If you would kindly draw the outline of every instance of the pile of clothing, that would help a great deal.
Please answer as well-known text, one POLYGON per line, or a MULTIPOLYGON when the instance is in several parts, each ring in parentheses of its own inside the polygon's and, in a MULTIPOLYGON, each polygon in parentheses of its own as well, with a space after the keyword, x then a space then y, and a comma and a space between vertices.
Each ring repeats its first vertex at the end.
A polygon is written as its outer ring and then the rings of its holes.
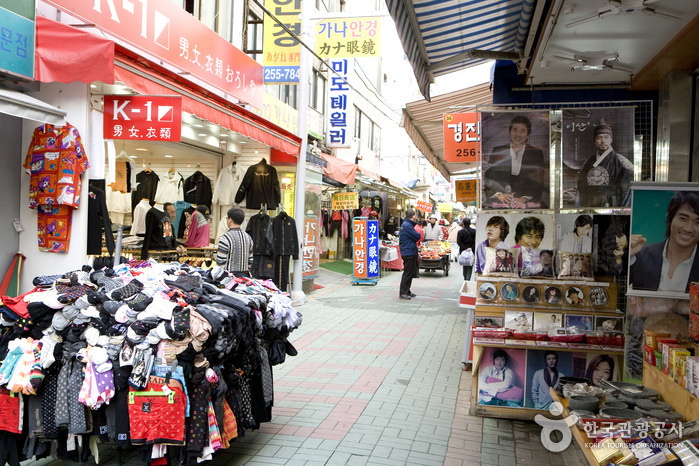
POLYGON ((272 282, 235 277, 220 267, 201 269, 178 263, 161 264, 153 261, 134 261, 114 267, 95 270, 88 266, 62 275, 35 277, 35 288, 19 297, 1 297, 0 316, 0 462, 14 465, 25 459, 47 457, 56 441, 56 456, 63 461, 86 461, 92 453, 99 463, 97 442, 113 442, 118 446, 137 446, 143 450, 143 461, 152 464, 185 464, 210 460, 215 450, 227 448, 232 440, 270 420, 274 397, 271 368, 297 352, 286 337, 301 324, 302 316, 272 282))

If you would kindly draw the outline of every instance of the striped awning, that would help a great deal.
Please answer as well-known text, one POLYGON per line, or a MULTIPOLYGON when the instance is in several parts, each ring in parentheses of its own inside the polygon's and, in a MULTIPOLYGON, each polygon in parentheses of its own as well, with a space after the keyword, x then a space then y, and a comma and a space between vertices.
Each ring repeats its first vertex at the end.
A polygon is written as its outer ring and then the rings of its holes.
POLYGON ((386 0, 389 12, 393 18, 406 55, 413 68, 421 92, 426 99, 430 101, 430 86, 435 77, 476 65, 488 59, 498 59, 515 60, 520 58, 529 30, 536 0, 386 0))

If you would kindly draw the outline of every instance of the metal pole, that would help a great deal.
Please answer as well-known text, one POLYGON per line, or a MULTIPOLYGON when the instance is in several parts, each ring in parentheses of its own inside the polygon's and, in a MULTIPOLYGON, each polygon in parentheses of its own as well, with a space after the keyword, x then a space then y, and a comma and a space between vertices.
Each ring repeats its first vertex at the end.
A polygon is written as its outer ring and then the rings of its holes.
MULTIPOLYGON (((296 225, 299 240, 304 237, 305 198, 306 170, 307 134, 307 122, 309 95, 309 80, 312 63, 310 53, 303 45, 300 50, 299 84, 298 95, 299 101, 298 105, 299 109, 298 130, 301 141, 301 147, 297 162, 295 197, 295 207, 296 225)), ((301 243, 299 259, 294 261, 291 297, 293 305, 301 305, 305 303, 305 294, 302 289, 302 265, 303 247, 301 243)), ((301 40, 306 44, 310 43, 309 24, 308 14, 311 9, 307 7, 301 9, 301 40)))
POLYGON ((120 225, 118 230, 114 255, 113 268, 120 264, 120 260, 122 247, 123 235, 123 227, 124 226, 120 225))

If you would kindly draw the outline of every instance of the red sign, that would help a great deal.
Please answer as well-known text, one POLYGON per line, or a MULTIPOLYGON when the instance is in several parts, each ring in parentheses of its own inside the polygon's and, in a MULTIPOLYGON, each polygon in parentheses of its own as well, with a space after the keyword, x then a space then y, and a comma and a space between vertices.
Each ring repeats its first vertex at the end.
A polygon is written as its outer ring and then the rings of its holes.
POLYGON ((302 244, 303 248, 302 267, 302 275, 305 277, 312 277, 317 275, 319 270, 319 259, 320 223, 319 219, 313 218, 306 218, 304 221, 304 232, 302 244))
POLYGON ((140 140, 151 141, 170 141, 179 142, 181 138, 181 96, 148 96, 115 95, 111 96, 104 96, 104 112, 103 135, 104 139, 140 140))
POLYGON ((471 112, 469 113, 444 114, 443 132, 444 136, 444 158, 446 162, 479 162, 480 125, 478 112, 471 112))
POLYGON ((131 45, 167 62, 183 71, 182 77, 191 76, 193 82, 200 80, 235 98, 259 108, 263 108, 263 67, 183 9, 177 6, 170 0, 126 1, 104 0, 46 0, 58 8, 119 38, 131 45))
POLYGON ((420 200, 416 201, 416 208, 423 212, 431 213, 432 211, 432 207, 433 207, 430 203, 423 201, 420 200))

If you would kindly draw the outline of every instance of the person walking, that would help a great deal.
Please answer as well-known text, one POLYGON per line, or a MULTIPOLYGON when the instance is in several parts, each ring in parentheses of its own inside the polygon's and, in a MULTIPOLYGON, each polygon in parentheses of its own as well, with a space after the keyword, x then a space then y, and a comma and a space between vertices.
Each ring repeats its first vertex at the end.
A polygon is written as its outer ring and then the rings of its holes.
POLYGON ((416 220, 416 212, 412 209, 408 209, 405 215, 405 219, 401 227, 399 237, 399 247, 403 262, 403 272, 400 285, 399 298, 409 300, 416 295, 411 292, 411 286, 413 278, 417 271, 417 257, 418 255, 417 242, 420 238, 420 234, 415 230, 416 220))
MULTIPOLYGON (((475 257, 475 231, 470 226, 472 221, 468 218, 463 219, 463 228, 457 232, 457 243, 459 247, 459 254, 470 248, 474 253, 475 257)), ((471 278, 473 267, 472 265, 462 267, 464 280, 468 281, 471 278)))

